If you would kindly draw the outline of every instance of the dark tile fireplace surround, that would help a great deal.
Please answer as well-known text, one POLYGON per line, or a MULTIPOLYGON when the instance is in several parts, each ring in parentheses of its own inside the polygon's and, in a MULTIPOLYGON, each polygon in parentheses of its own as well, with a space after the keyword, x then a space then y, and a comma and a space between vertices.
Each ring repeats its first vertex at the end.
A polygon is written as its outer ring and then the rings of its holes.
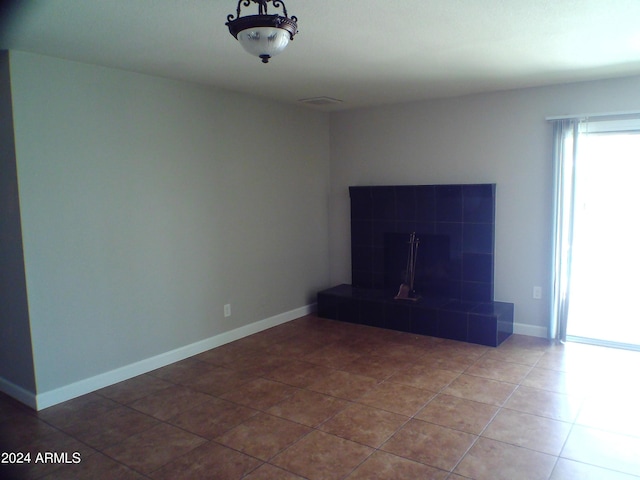
POLYGON ((513 333, 514 304, 494 301, 495 184, 464 184, 460 185, 388 186, 350 187, 351 209, 351 235, 352 285, 341 285, 319 292, 317 296, 318 315, 327 318, 497 347, 513 333), (419 239, 414 289, 419 298, 415 300, 394 300, 405 274, 409 247, 409 236, 413 231, 419 239))

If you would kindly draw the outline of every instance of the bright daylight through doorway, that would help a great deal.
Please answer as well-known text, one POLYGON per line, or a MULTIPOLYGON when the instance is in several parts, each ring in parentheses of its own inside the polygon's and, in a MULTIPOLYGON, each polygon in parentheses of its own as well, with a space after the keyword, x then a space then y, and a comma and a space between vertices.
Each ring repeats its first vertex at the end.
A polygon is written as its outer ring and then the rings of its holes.
POLYGON ((640 349, 640 310, 637 305, 640 300, 640 225, 638 209, 640 205, 640 133, 614 133, 581 135, 579 142, 576 175, 573 254, 567 334, 569 338, 629 348, 640 349))

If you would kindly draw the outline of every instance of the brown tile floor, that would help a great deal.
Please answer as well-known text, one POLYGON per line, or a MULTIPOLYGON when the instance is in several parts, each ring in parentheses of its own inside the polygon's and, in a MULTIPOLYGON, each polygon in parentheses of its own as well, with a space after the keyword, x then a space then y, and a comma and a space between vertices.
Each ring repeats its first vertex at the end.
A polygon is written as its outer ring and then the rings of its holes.
POLYGON ((73 479, 214 479, 281 480, 368 479, 617 480, 640 479, 640 353, 576 344, 556 345, 540 339, 515 335, 497 349, 325 320, 308 316, 36 413, 0 395, 0 429, 4 452, 31 452, 32 463, 12 470, 0 465, 0 478, 73 479), (80 453, 80 464, 35 463, 37 453, 80 453))

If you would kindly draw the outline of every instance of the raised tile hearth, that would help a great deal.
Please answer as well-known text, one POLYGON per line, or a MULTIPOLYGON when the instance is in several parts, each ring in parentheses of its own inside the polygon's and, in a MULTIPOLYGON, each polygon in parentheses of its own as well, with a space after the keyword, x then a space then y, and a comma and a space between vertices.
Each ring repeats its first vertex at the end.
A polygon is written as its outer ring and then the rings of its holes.
POLYGON ((350 285, 344 284, 319 292, 317 298, 319 317, 419 334, 462 341, 495 347, 499 345, 513 333, 513 319, 514 307, 513 303, 497 302, 473 302, 423 297, 416 301, 408 301, 394 300, 393 295, 388 291, 354 287, 350 285))

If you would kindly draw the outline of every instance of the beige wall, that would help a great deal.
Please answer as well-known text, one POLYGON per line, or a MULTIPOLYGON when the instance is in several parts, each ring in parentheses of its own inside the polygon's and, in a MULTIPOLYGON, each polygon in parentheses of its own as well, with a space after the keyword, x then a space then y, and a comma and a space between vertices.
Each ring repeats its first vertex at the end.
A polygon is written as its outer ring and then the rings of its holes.
POLYGON ((514 303, 519 332, 545 336, 548 322, 551 254, 552 176, 551 161, 552 127, 544 118, 554 115, 640 110, 640 77, 518 90, 343 112, 332 115, 331 130, 331 201, 330 235, 331 277, 333 283, 350 282, 349 185, 480 183, 497 182, 495 299, 514 303), (543 286, 545 294, 542 300, 532 299, 533 285, 543 286))

